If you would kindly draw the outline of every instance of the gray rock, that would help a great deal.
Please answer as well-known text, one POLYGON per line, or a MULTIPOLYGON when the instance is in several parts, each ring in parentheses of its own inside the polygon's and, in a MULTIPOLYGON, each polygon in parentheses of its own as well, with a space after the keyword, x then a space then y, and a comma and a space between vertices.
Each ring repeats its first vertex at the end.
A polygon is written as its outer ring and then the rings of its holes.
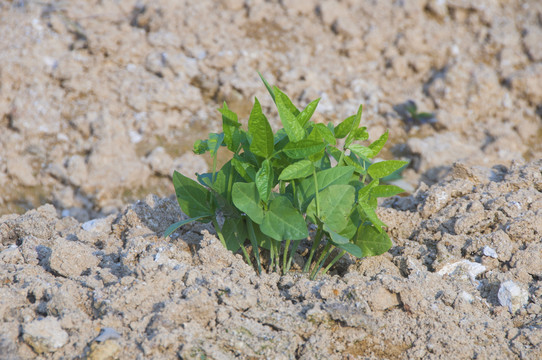
POLYGON ((527 291, 516 284, 512 281, 507 281, 502 283, 499 289, 498 294, 499 303, 503 306, 507 306, 510 312, 514 313, 518 310, 523 307, 527 304, 529 295, 527 291))

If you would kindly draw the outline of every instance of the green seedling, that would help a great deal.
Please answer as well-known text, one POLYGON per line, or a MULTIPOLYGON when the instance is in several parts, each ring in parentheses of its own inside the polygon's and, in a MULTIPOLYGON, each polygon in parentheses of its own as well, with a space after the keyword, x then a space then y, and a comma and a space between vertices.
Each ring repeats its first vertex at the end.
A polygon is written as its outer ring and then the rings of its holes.
POLYGON ((320 99, 314 100, 300 111, 287 95, 275 86, 271 85, 259 74, 276 106, 283 128, 274 133, 256 98, 248 120, 248 130, 243 129, 236 113, 229 109, 226 103, 218 111, 222 114, 223 132, 210 134, 208 139, 195 141, 194 148, 196 154, 209 153, 213 161, 212 172, 198 175, 195 181, 175 171, 173 181, 179 206, 189 218, 172 225, 165 232, 166 237, 182 226, 193 221, 212 222, 223 245, 232 252, 241 251, 248 263, 252 265, 251 256, 245 245, 251 245, 257 272, 262 273, 261 252, 264 248, 269 254, 269 271, 289 272, 293 257, 302 239, 312 242, 303 268, 313 280, 321 269, 324 275, 346 252, 358 258, 379 255, 387 251, 392 244, 384 229, 386 225, 376 216, 377 198, 396 195, 404 191, 399 187, 382 183, 381 179, 386 178, 406 165, 404 161, 391 160, 372 163, 372 160, 384 146, 388 138, 388 131, 372 142, 368 142, 369 136, 366 127, 360 126, 362 105, 356 113, 337 125, 316 123, 310 120, 320 99), (217 171, 217 152, 224 147, 232 154, 231 158, 217 171), (313 236, 308 237, 311 222, 317 228, 313 236), (217 220, 217 215, 225 218, 221 227, 217 220), (331 253, 336 254, 331 261, 326 262, 331 253), (344 139, 344 145, 339 146, 337 139, 344 139))
POLYGON ((417 104, 413 100, 409 100, 404 103, 394 106, 394 109, 397 113, 402 119, 405 123, 408 131, 414 126, 418 126, 427 123, 435 126, 437 122, 435 115, 436 114, 424 112, 418 112, 417 104))

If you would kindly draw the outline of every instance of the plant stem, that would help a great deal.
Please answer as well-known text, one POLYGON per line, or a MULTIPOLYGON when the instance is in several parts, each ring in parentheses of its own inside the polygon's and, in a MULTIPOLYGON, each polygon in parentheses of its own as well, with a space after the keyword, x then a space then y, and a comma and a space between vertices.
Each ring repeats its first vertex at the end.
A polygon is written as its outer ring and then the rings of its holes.
POLYGON ((249 265, 250 266, 252 267, 253 265, 250 259, 250 257, 244 245, 242 244, 240 244, 240 247, 242 251, 246 261, 249 265))
POLYGON ((231 200, 233 183, 233 172, 234 174, 233 166, 231 166, 230 169, 229 177, 228 181, 227 200, 228 203, 231 204, 231 200))
POLYGON ((215 217, 212 220, 214 228, 221 242, 226 249, 227 247, 225 240, 218 223, 215 217))
POLYGON ((319 194, 319 190, 316 172, 315 168, 313 168, 313 175, 315 187, 315 193, 316 211, 318 219, 320 218, 320 213, 319 194))
POLYGON ((342 250, 324 269, 322 273, 322 275, 326 274, 329 269, 341 258, 343 257, 346 252, 346 250, 342 250))
POLYGON ((314 280, 318 272, 329 255, 332 246, 330 242, 328 242, 324 248, 324 249, 317 262, 316 263, 314 268, 310 276, 310 280, 314 280))
POLYGON ((286 272, 287 260, 288 255, 288 251, 290 244, 291 240, 289 238, 286 242, 285 247, 283 253, 283 274, 287 273, 286 272))
POLYGON ((253 250, 257 266, 258 274, 262 273, 260 257, 257 239, 255 234, 253 225, 252 220, 247 217, 246 219, 247 223, 248 233, 249 231, 249 237, 253 250))
POLYGON ((287 264, 285 268, 284 273, 287 273, 290 269, 293 258, 294 255, 301 241, 295 241, 290 252, 290 253, 287 264))
POLYGON ((312 259, 316 250, 319 245, 320 244, 323 233, 323 225, 324 224, 319 221, 318 222, 318 227, 315 238, 312 245, 310 252, 309 257, 306 262, 303 271, 305 272, 309 272, 312 261, 312 259))
POLYGON ((270 259, 269 268, 269 272, 272 271, 274 264, 275 255, 274 257, 275 248, 274 243, 275 242, 271 241, 270 246, 270 259))

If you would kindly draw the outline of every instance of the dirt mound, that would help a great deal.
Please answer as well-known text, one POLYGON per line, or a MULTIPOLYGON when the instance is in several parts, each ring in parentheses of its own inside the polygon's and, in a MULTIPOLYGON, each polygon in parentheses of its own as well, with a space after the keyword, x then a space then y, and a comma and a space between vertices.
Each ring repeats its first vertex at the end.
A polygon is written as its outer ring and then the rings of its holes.
POLYGON ((177 239, 165 239, 160 236, 168 225, 182 216, 174 199, 150 196, 113 216, 81 223, 70 217, 59 218, 54 207, 46 205, 20 216, 10 215, 0 218, 2 245, 0 260, 2 326, 0 348, 3 358, 46 358, 59 358, 85 355, 92 359, 106 359, 108 354, 122 358, 217 358, 248 357, 285 358, 343 358, 347 355, 377 358, 439 358, 454 354, 454 358, 540 358, 542 346, 542 257, 542 160, 522 166, 483 168, 455 164, 451 177, 430 187, 422 187, 412 197, 390 199, 379 211, 396 243, 387 255, 358 261, 344 259, 337 268, 342 275, 326 276, 310 282, 306 274, 293 273, 282 277, 275 273, 259 276, 239 256, 226 251, 205 225, 197 224, 185 227, 177 239))
MULTIPOLYGON (((92 359, 175 358, 449 358, 542 358, 542 161, 542 34, 540 1, 495 1, 431 0, 385 2, 363 1, 171 1, 0 1, 0 359, 88 357, 92 359), (411 196, 388 199, 379 210, 395 246, 385 255, 360 261, 343 259, 332 274, 310 282, 304 273, 257 275, 240 257, 224 250, 208 225, 192 224, 171 240, 160 237, 167 226, 183 217, 174 199, 170 176, 174 168, 188 175, 205 171, 208 165, 190 152, 193 141, 219 129, 220 119, 215 110, 225 99, 245 123, 254 95, 260 99, 265 112, 271 114, 271 102, 255 71, 259 70, 302 106, 321 96, 316 119, 338 122, 364 105, 363 121, 373 139, 389 127, 391 144, 385 156, 412 160, 403 180, 415 190, 411 196), (428 119, 404 112, 409 100, 435 117, 428 119)), ((273 127, 278 125, 278 116, 269 117, 273 127)))

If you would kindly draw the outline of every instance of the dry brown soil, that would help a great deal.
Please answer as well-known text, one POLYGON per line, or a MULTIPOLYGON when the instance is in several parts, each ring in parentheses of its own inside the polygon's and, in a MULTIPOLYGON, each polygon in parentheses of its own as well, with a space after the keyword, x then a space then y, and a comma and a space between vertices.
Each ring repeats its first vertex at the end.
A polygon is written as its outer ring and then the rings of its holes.
POLYGON ((0 0, 0 359, 169 359, 292 358, 313 359, 542 359, 542 20, 542 1, 449 0, 343 1, 303 0, 148 1, 144 0, 60 1, 0 0), (216 109, 224 100, 245 122, 255 95, 259 98, 275 129, 280 123, 257 73, 257 69, 301 106, 320 96, 316 120, 338 122, 364 105, 363 121, 373 138, 390 128, 391 138, 383 157, 412 160, 402 182, 411 195, 384 200, 379 212, 395 245, 386 255, 361 260, 343 259, 331 274, 311 282, 304 273, 258 275, 240 257, 224 250, 210 225, 190 224, 170 239, 162 238, 165 227, 183 217, 172 195, 171 174, 174 168, 188 175, 206 171, 208 164, 190 152, 193 141, 221 128, 216 109), (420 111, 435 113, 435 121, 428 124, 405 118, 399 107, 412 99, 420 111))

